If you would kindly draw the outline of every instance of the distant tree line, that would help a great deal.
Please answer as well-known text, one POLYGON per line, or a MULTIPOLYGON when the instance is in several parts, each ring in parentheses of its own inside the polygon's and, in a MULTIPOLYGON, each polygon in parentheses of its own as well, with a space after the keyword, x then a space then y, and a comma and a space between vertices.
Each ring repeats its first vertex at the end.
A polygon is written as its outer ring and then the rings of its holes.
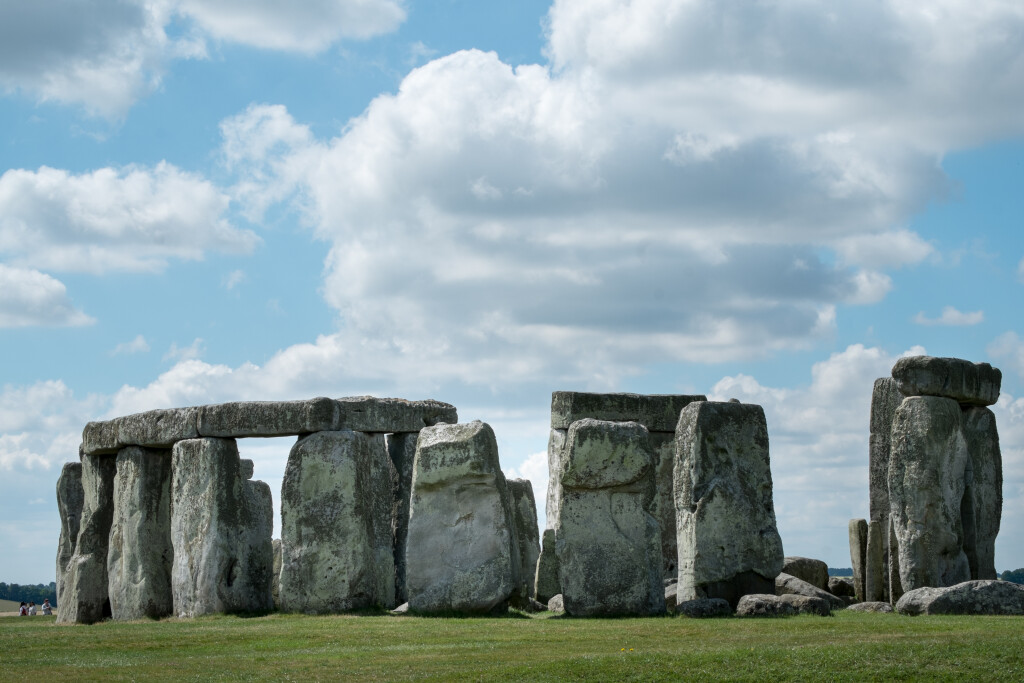
POLYGON ((853 572, 852 568, 838 568, 828 567, 828 576, 837 576, 842 577, 853 576, 853 572))
POLYGON ((56 583, 52 582, 48 584, 26 585, 21 585, 14 583, 9 584, 0 582, 0 599, 18 602, 35 602, 37 605, 42 603, 44 599, 49 599, 51 604, 56 606, 56 583))
POLYGON ((1019 568, 1011 571, 1009 570, 1003 571, 1000 575, 1000 579, 1018 584, 1024 584, 1024 568, 1019 568))

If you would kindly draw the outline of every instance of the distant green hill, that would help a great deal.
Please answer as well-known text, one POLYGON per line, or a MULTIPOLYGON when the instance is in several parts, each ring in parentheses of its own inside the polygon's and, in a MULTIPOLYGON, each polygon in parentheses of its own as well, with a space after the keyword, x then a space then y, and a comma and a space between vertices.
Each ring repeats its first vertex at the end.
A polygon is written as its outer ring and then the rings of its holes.
POLYGON ((0 599, 0 613, 18 612, 20 606, 20 602, 5 600, 0 599))

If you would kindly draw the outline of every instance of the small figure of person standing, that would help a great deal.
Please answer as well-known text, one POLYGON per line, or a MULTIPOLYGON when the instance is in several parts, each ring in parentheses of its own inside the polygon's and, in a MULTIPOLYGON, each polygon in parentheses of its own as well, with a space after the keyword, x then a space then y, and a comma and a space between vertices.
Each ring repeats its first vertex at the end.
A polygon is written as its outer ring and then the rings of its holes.
POLYGON ((52 615, 52 608, 48 598, 45 598, 42 607, 42 611, 44 615, 52 615))
POLYGON ((27 616, 28 614, 28 610, 27 606, 25 602, 21 602, 20 605, 19 612, 19 616, 27 616))
POLYGON ((35 616, 37 611, 36 604, 32 601, 30 601, 28 605, 28 615, 31 616, 35 616))

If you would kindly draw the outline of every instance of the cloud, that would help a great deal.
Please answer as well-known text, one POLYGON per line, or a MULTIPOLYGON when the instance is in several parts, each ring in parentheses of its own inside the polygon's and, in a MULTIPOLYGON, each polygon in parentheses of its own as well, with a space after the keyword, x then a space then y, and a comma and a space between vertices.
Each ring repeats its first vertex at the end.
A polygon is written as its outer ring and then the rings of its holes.
POLYGON ((0 388, 0 470, 50 470, 56 464, 77 459, 82 430, 87 420, 94 419, 104 404, 104 398, 92 396, 81 399, 76 398, 70 388, 60 380, 38 382, 28 386, 16 386, 6 385, 0 388))
POLYGON ((1018 279, 1022 282, 1024 282, 1024 258, 1018 263, 1017 271, 1018 279))
POLYGON ((120 118, 136 101, 157 89, 169 64, 175 60, 207 57, 206 40, 213 39, 263 48, 313 54, 345 38, 363 39, 395 30, 405 18, 404 3, 399 0, 321 0, 286 4, 264 0, 248 2, 237 0, 38 0, 24 3, 0 3, 0 89, 22 92, 42 100, 83 106, 91 115, 120 118), (171 31, 172 22, 182 24, 171 31))
POLYGON ((300 3, 282 3, 270 0, 178 0, 177 11, 195 21, 202 30, 213 38, 262 48, 310 54, 320 52, 343 38, 364 39, 393 31, 407 18, 402 0, 312 0, 300 3))
POLYGON ((139 334, 131 341, 117 344, 115 348, 111 351, 111 355, 132 354, 147 352, 151 349, 143 335, 139 334))
POLYGON ((923 311, 914 316, 913 321, 917 324, 931 326, 937 325, 950 326, 969 326, 981 323, 984 319, 984 314, 981 310, 973 312, 962 312, 951 306, 945 306, 940 317, 934 318, 928 318, 923 311))
POLYGON ((838 240, 836 244, 837 253, 843 262, 852 264, 878 268, 895 267, 918 264, 934 252, 934 248, 917 234, 907 230, 895 230, 881 233, 869 233, 854 235, 838 240))
POLYGON ((12 267, 0 263, 0 329, 34 326, 80 326, 93 324, 95 320, 73 306, 67 295, 65 285, 47 274, 31 269, 12 267))
POLYGON ((1020 377, 1024 378, 1024 341, 1015 332, 1009 331, 994 339, 985 350, 992 359, 999 362, 1001 366, 1017 373, 1020 377))
POLYGON ((66 272, 159 271, 172 259, 197 260, 207 251, 250 253, 261 241, 253 232, 234 228, 225 217, 229 202, 228 196, 206 180, 163 161, 153 167, 104 168, 79 174, 43 166, 37 171, 14 169, 0 175, 0 254, 11 264, 66 272))
POLYGON ((246 280, 246 275, 244 271, 240 270, 233 270, 224 277, 223 285, 229 292, 246 280))
POLYGON ((202 338, 196 338, 191 344, 185 347, 179 347, 176 343, 172 343, 168 351, 163 355, 163 360, 188 361, 196 359, 202 356, 205 351, 202 338))

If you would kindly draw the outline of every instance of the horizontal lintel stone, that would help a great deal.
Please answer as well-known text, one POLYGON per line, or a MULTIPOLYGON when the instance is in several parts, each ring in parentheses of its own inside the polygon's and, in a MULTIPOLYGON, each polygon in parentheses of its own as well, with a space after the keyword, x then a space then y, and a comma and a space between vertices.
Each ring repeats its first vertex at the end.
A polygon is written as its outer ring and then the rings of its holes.
POLYGON ((551 429, 568 429, 573 422, 586 418, 608 421, 621 422, 636 421, 651 431, 674 432, 682 409, 691 402, 707 400, 705 395, 646 395, 626 393, 600 393, 557 391, 552 393, 551 414, 551 429))

